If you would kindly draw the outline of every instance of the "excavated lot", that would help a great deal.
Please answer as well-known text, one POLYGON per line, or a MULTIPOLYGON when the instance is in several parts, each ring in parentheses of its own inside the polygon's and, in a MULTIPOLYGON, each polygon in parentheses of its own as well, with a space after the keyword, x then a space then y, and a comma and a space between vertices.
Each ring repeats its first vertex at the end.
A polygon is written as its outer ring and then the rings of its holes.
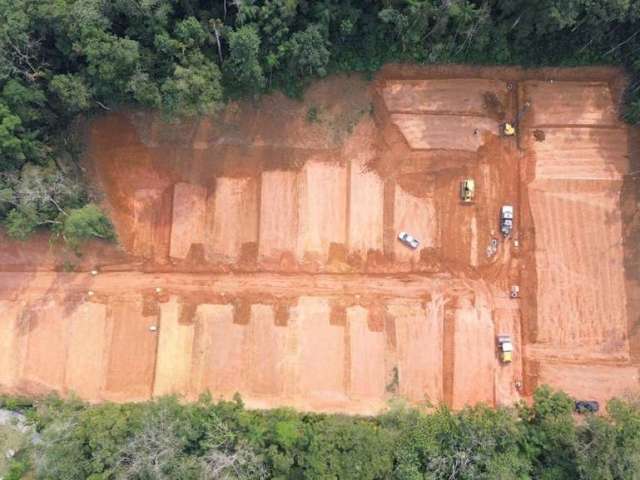
POLYGON ((232 103, 216 117, 168 124, 155 113, 135 111, 112 113, 87 122, 84 167, 116 225, 121 248, 92 243, 81 258, 37 238, 25 244, 3 240, 0 252, 0 390, 13 393, 73 392, 90 401, 140 400, 174 392, 191 400, 207 390, 216 398, 240 394, 250 407, 289 406, 310 410, 373 414, 397 396, 414 403, 446 404, 456 409, 480 402, 504 406, 531 395, 537 385, 550 384, 580 398, 602 400, 639 392, 638 245, 640 234, 635 180, 627 173, 638 169, 636 133, 618 120, 617 110, 625 80, 615 68, 530 70, 498 68, 388 66, 371 82, 341 76, 315 83, 300 103, 275 93, 257 103, 232 103), (514 235, 504 240, 499 233, 499 209, 506 202, 516 207, 514 235), (510 334, 515 344, 514 362, 501 364, 495 340, 498 334, 510 334), (500 135, 500 123, 513 120, 526 101, 530 103, 513 138, 500 135), (473 205, 460 203, 460 180, 474 177, 477 191, 473 205), (414 252, 396 239, 402 229, 422 241, 414 252), (511 285, 520 286, 520 299, 509 298, 511 285), (496 254, 488 254, 492 237, 499 240, 496 254))

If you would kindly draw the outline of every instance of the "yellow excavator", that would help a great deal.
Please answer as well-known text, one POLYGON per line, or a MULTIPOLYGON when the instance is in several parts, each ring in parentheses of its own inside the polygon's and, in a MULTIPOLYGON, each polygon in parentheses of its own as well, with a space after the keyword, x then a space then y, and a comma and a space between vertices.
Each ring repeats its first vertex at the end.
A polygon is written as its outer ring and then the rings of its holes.
POLYGON ((472 203, 474 199, 475 195, 475 184, 474 179, 470 178, 466 178, 461 182, 460 189, 460 196, 463 203, 468 204, 472 203))
POLYGON ((516 115, 515 119, 511 122, 506 122, 501 125, 501 132, 503 136, 515 136, 517 127, 521 119, 525 112, 529 109, 531 105, 530 101, 526 101, 523 106, 520 110, 516 115))

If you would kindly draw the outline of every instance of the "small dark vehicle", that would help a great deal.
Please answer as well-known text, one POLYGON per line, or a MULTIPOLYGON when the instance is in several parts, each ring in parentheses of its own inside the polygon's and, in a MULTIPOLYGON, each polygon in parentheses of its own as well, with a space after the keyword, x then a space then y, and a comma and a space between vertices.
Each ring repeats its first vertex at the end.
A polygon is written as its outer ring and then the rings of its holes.
POLYGON ((596 401, 575 401, 575 408, 576 412, 581 413, 594 413, 598 412, 599 408, 599 403, 596 401))

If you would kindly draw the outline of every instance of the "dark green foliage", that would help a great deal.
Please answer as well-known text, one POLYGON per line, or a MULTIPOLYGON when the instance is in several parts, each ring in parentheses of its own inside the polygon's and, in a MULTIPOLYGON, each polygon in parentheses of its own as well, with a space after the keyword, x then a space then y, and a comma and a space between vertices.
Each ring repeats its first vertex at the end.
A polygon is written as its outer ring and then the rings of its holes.
POLYGON ((289 40, 289 41, 283 44, 282 49, 287 60, 287 68, 289 75, 302 79, 306 77, 322 77, 326 75, 330 54, 328 49, 329 43, 320 26, 316 25, 310 25, 305 30, 294 33, 289 40))
POLYGON ((66 214, 61 217, 61 223, 56 226, 56 231, 70 247, 77 249, 82 242, 94 238, 99 238, 105 240, 115 240, 113 228, 109 220, 99 208, 94 204, 90 203, 82 207, 69 210, 66 214))
POLYGON ((547 479, 561 479, 578 478, 575 461, 576 450, 578 446, 576 434, 576 426, 572 416, 573 408, 573 402, 565 393, 555 392, 546 387, 541 387, 534 395, 535 404, 531 408, 522 406, 520 415, 527 420, 528 431, 526 447, 531 457, 536 478, 547 479))
POLYGON ((633 478, 637 478, 640 467, 640 413, 637 408, 630 404, 613 399, 608 406, 608 417, 600 417, 592 416, 588 417, 586 425, 578 431, 579 444, 583 447, 577 450, 576 461, 578 471, 581 478, 595 478, 607 480, 633 478))
POLYGON ((7 233, 10 237, 21 240, 26 240, 39 225, 38 215, 34 208, 28 207, 22 207, 20 208, 15 208, 10 211, 5 220, 5 225, 7 233))
POLYGON ((140 48, 138 42, 111 34, 101 30, 90 30, 83 33, 79 41, 74 45, 74 49, 86 64, 85 71, 90 82, 94 87, 98 97, 108 99, 125 99, 128 85, 140 62, 140 48))
POLYGON ((91 94, 87 85, 83 78, 77 75, 68 74, 64 75, 54 75, 49 85, 51 92, 55 94, 61 103, 61 108, 71 114, 86 110, 90 107, 91 101, 91 94))
POLYGON ((64 174, 51 162, 42 166, 26 163, 20 172, 0 174, 0 210, 8 210, 4 223, 8 235, 17 239, 26 239, 36 229, 43 226, 49 226, 58 237, 62 239, 72 248, 77 250, 81 243, 92 238, 114 240, 114 232, 110 222, 95 204, 87 203, 87 195, 79 181, 70 174, 64 174))
POLYGON ((400 433, 395 453, 396 465, 394 478, 405 479, 440 478, 485 478, 508 479, 527 478, 531 467, 522 447, 526 437, 525 426, 512 411, 504 409, 495 410, 480 406, 455 414, 445 408, 438 409, 434 414, 426 416, 411 410, 401 409, 392 411, 384 416, 384 424, 389 424, 400 433))
POLYGON ((162 106, 168 114, 187 114, 191 115, 200 114, 215 113, 221 99, 220 80, 220 72, 218 66, 213 63, 202 58, 194 58, 188 66, 176 65, 174 69, 174 76, 166 80, 161 86, 162 106))
POLYGON ((261 92, 265 86, 265 79, 259 56, 260 46, 260 39, 255 28, 250 25, 239 27, 236 31, 229 32, 229 56, 225 62, 225 71, 227 79, 227 83, 232 91, 234 91, 241 95, 254 95, 261 92))
POLYGON ((564 394, 542 387, 535 395, 533 405, 493 409, 479 406, 454 413, 443 407, 428 413, 404 406, 395 406, 379 417, 356 417, 299 413, 292 410, 251 411, 244 408, 240 400, 215 403, 206 395, 193 404, 184 404, 171 397, 144 403, 115 405, 109 404, 90 406, 74 400, 63 401, 55 396, 33 402, 2 400, 4 407, 25 405, 28 417, 41 434, 41 441, 26 452, 19 452, 14 469, 22 473, 31 464, 38 479, 227 479, 396 479, 409 480, 438 479, 472 479, 503 480, 546 479, 579 480, 636 478, 640 463, 640 406, 635 402, 612 400, 605 416, 586 415, 579 422, 572 414, 572 401, 564 394))

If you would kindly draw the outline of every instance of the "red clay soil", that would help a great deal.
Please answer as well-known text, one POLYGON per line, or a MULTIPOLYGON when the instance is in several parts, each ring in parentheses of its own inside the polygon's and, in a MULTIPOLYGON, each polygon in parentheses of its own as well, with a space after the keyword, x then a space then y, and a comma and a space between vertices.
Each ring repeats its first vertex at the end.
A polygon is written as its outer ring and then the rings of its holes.
POLYGON ((22 244, 3 240, 0 249, 0 390, 13 393, 73 392, 90 401, 142 399, 175 392, 190 400, 208 389, 217 399, 240 393, 248 405, 263 408, 286 405, 308 410, 377 413, 394 397, 435 405, 443 402, 456 409, 472 404, 508 405, 528 396, 538 384, 548 383, 581 398, 602 400, 638 391, 639 333, 630 306, 640 304, 640 281, 629 274, 637 232, 635 190, 625 176, 639 153, 631 147, 634 134, 615 117, 625 78, 616 69, 542 69, 387 66, 371 84, 354 77, 335 77, 313 85, 301 103, 273 94, 256 104, 232 103, 217 117, 165 124, 157 113, 124 111, 97 118, 87 125, 85 165, 115 223, 122 248, 92 242, 80 258, 41 238, 22 244), (507 240, 499 234, 499 207, 508 203, 516 209, 515 229, 507 240), (502 365, 497 354, 496 335, 511 335, 515 346, 514 362, 502 365), (500 135, 500 121, 513 120, 525 101, 532 103, 512 138, 500 135), (472 205, 459 201, 460 181, 474 177, 477 191, 472 205), (396 239, 400 230, 409 232, 422 243, 413 251, 396 239), (521 298, 509 299, 511 285, 520 285, 521 298))

